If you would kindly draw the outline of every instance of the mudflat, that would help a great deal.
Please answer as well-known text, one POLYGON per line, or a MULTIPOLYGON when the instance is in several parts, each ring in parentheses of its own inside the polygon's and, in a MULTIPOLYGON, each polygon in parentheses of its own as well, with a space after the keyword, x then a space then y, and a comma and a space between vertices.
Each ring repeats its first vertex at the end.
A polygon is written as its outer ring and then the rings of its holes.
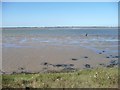
POLYGON ((45 70, 43 69, 50 70, 60 70, 66 68, 63 66, 62 68, 62 65, 68 65, 72 64, 71 68, 81 69, 85 68, 85 64, 89 64, 91 68, 92 67, 96 67, 100 65, 98 64, 105 64, 109 63, 111 59, 110 58, 106 58, 106 55, 104 54, 100 54, 88 49, 82 47, 66 46, 42 46, 44 47, 30 48, 3 48, 3 59, 2 66, 3 71, 10 73, 11 72, 16 71, 16 72, 20 69, 18 68, 23 68, 27 71, 32 72, 41 72, 45 70), (58 64, 58 68, 57 66, 58 64))
POLYGON ((115 29, 109 30, 109 28, 104 30, 99 29, 95 30, 96 29, 86 30, 82 29, 78 30, 74 29, 67 30, 61 29, 49 30, 18 30, 20 29, 14 30, 3 30, 2 53, 2 72, 7 73, 27 72, 32 73, 52 71, 71 70, 75 70, 84 69, 88 68, 89 69, 102 66, 109 67, 116 65, 118 65, 118 47, 117 30, 118 29, 114 30, 115 29), (86 35, 87 32, 87 37, 86 35))

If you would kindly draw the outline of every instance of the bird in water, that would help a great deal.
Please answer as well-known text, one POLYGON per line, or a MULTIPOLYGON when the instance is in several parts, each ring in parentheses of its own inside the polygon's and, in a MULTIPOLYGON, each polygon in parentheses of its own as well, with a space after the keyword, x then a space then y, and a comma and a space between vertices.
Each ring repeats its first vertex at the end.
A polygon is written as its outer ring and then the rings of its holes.
POLYGON ((88 36, 87 32, 85 36, 88 36))

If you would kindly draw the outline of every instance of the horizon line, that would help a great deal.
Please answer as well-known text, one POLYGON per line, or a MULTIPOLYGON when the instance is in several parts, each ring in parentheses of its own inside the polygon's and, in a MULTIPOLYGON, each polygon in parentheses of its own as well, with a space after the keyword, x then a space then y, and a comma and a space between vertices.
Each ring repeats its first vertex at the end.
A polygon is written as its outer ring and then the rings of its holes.
POLYGON ((39 28, 52 27, 120 27, 118 26, 4 26, 0 27, 1 28, 15 28, 13 27, 17 28, 21 27, 19 28, 25 28, 29 27, 33 28, 31 27, 35 28, 39 28))

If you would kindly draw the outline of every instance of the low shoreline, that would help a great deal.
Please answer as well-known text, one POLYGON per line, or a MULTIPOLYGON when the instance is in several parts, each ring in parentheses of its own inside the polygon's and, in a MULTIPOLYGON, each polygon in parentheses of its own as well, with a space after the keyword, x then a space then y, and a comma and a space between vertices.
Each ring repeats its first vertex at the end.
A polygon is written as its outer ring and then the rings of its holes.
POLYGON ((52 74, 56 73, 60 73, 58 74, 63 73, 72 73, 77 72, 83 70, 81 71, 86 70, 93 70, 99 68, 104 68, 108 69, 113 68, 118 68, 118 64, 111 64, 111 63, 107 65, 103 64, 100 65, 102 66, 91 68, 84 68, 80 69, 70 68, 65 68, 61 70, 46 70, 42 72, 33 72, 25 71, 25 70, 21 68, 21 70, 17 72, 18 71, 8 72, 10 73, 6 72, 0 71, 0 75, 13 75, 26 74, 26 75, 29 74, 39 74, 52 73, 50 74, 54 73, 52 74))
POLYGON ((0 29, 5 30, 20 30, 18 29, 23 30, 31 30, 35 29, 39 30, 43 29, 48 30, 61 29, 67 29, 65 30, 74 29, 91 29, 89 30, 93 29, 97 29, 95 30, 100 29, 118 29, 118 27, 114 27, 110 26, 112 27, 108 26, 100 26, 102 27, 98 26, 57 26, 55 27, 3 27, 0 29))

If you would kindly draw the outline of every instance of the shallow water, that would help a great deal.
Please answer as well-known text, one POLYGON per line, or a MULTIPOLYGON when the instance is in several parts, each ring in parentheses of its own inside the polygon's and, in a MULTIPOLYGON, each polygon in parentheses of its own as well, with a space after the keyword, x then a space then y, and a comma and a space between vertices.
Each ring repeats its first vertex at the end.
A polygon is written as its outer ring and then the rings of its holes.
POLYGON ((33 44, 39 44, 56 45, 60 46, 63 45, 68 45, 81 46, 86 48, 91 49, 97 52, 104 50, 108 52, 113 54, 114 53, 118 54, 118 30, 113 28, 105 29, 72 29, 55 29, 47 28, 49 29, 45 29, 35 30, 37 29, 31 30, 33 29, 27 30, 19 30, 21 29, 15 30, 4 30, 4 28, 2 32, 3 38, 2 36, 3 41, 2 44, 3 48, 8 48, 12 47, 19 48, 38 48, 33 46, 35 45, 33 44), (85 36, 87 32, 88 36, 85 36))

